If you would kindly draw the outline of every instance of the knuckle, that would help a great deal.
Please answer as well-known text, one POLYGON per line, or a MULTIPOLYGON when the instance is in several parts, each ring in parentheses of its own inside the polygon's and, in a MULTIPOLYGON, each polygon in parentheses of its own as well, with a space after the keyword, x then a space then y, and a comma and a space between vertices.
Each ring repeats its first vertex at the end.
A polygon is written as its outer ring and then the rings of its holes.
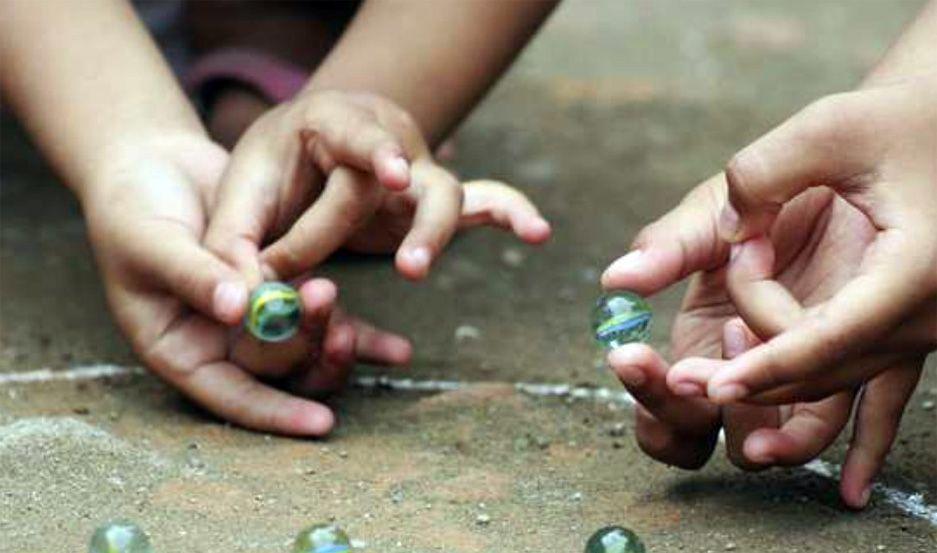
POLYGON ((631 245, 631 249, 638 250, 648 249, 654 242, 657 235, 657 231, 660 225, 657 221, 646 226, 640 230, 634 239, 631 245))
POLYGON ((763 385, 761 388, 766 389, 770 389, 774 388, 780 384, 782 380, 780 377, 784 371, 784 364, 780 355, 774 343, 768 341, 764 346, 762 363, 758 366, 758 373, 759 379, 763 385))
POLYGON ((751 461, 746 458, 739 443, 739 447, 726 447, 726 456, 732 465, 743 471, 754 472, 764 470, 769 467, 751 461))
POLYGON ((279 278, 284 279, 289 278, 301 272, 302 272, 304 253, 298 244, 294 244, 292 239, 285 237, 279 243, 272 246, 269 255, 269 260, 279 278))
POLYGON ((799 127, 799 132, 804 140, 808 143, 819 147, 839 147, 852 143, 861 136, 867 116, 863 109, 858 109, 858 98, 855 93, 840 93, 826 96, 810 104, 794 117, 799 127))
POLYGON ((737 209, 744 210, 759 206, 773 206, 783 199, 770 196, 772 189, 769 182, 765 167, 761 162, 761 156, 756 143, 735 154, 726 165, 725 174, 729 202, 737 209))
POLYGON ((655 431, 639 426, 636 430, 636 440, 639 447, 644 453, 653 458, 665 462, 669 462, 671 456, 669 454, 674 444, 672 433, 655 431))

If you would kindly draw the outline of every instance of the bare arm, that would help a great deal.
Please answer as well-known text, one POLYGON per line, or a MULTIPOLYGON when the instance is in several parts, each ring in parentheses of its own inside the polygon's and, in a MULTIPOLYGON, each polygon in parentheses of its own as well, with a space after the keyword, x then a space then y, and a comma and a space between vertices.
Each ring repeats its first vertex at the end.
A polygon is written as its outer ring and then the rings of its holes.
POLYGON ((365 3, 335 48, 312 78, 306 88, 321 89, 365 90, 389 98, 401 106, 415 118, 430 144, 435 145, 445 137, 480 99, 516 56, 554 8, 558 0, 494 1, 441 0, 433 2, 422 0, 369 1, 365 3))
POLYGON ((900 77, 937 71, 937 0, 932 0, 924 8, 876 66, 864 79, 863 86, 870 86, 900 77))
POLYGON ((121 157, 116 155, 146 140, 184 133, 203 133, 201 124, 153 42, 127 2, 120 0, 88 0, 78 3, 67 0, 9 0, 0 3, 0 76, 4 94, 50 161, 76 193, 82 196, 88 184, 94 182, 108 162, 121 157))

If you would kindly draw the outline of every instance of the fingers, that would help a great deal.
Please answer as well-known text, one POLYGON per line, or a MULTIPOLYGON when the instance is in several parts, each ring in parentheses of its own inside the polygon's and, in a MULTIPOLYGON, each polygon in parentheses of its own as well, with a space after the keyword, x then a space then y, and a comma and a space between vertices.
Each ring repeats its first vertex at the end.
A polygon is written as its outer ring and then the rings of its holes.
POLYGON ((439 255, 454 233, 457 227, 462 206, 463 191, 460 184, 453 176, 441 167, 429 161, 420 161, 415 164, 413 169, 414 193, 418 195, 418 201, 411 228, 398 249, 395 260, 398 271, 404 276, 412 280, 419 280, 426 276, 434 259, 439 255))
POLYGON ((354 326, 356 333, 355 355, 359 361, 381 365, 403 366, 409 364, 412 358, 412 346, 409 340, 402 336, 378 328, 356 317, 352 317, 343 313, 342 317, 354 326))
POLYGON ((317 265, 337 249, 377 210, 381 197, 381 192, 371 184, 368 175, 343 167, 333 171, 321 196, 295 223, 288 232, 263 250, 259 256, 267 276, 282 280, 290 279, 317 265))
POLYGON ((636 431, 636 437, 639 447, 650 457, 665 464, 688 470, 696 470, 704 466, 711 456, 718 439, 718 431, 714 432, 711 437, 688 437, 683 434, 674 426, 657 419, 652 413, 639 404, 635 409, 636 431))
POLYGON ((410 165, 405 156, 403 147, 394 135, 381 127, 376 119, 370 115, 362 114, 342 119, 341 126, 332 123, 313 121, 303 135, 306 140, 307 147, 315 159, 327 170, 337 165, 345 165, 363 172, 373 173, 381 184, 393 191, 403 191, 410 185, 410 165))
POLYGON ((356 331, 353 325, 337 317, 330 322, 321 346, 321 353, 312 365, 305 372, 299 373, 289 381, 287 385, 289 389, 308 396, 324 396, 335 392, 344 387, 355 362, 356 331))
MULTIPOLYGON (((765 380, 759 387, 760 391, 747 396, 750 402, 764 404, 781 404, 802 401, 815 401, 835 392, 855 387, 882 370, 893 365, 898 357, 895 352, 914 351, 913 346, 922 351, 926 351, 937 324, 937 315, 929 305, 927 309, 918 309, 918 314, 903 322, 891 333, 877 340, 873 351, 877 352, 849 362, 830 363, 818 366, 813 373, 805 373, 784 378, 774 372, 764 375, 765 380)), ((787 329, 795 330, 808 316, 797 301, 781 284, 773 280, 774 251, 771 242, 763 235, 733 246, 727 278, 729 294, 746 323, 763 339, 767 340, 787 329)), ((717 363, 692 363, 676 367, 672 372, 673 379, 689 379, 698 384, 708 384, 703 378, 710 378, 716 382, 725 377, 725 369, 717 363)), ((854 316, 868 318, 868 314, 855 313, 854 316)), ((866 303, 862 309, 871 309, 866 303)))
POLYGON ((630 344, 609 352, 608 362, 621 381, 640 404, 637 410, 637 436, 639 445, 650 456, 663 462, 686 468, 699 468, 709 459, 718 438, 719 422, 718 408, 702 400, 677 398, 669 392, 666 385, 667 366, 664 360, 651 348, 643 344, 630 344))
POLYGON ((199 244, 188 229, 173 225, 162 225, 158 230, 157 239, 147 235, 145 229, 137 248, 127 250, 132 257, 131 263, 143 273, 157 278, 162 286, 204 314, 228 325, 238 324, 243 316, 247 306, 248 289, 243 277, 199 244))
POLYGON ((900 363, 893 369, 883 373, 866 384, 858 404, 853 436, 847 454, 841 475, 840 493, 845 503, 855 509, 865 508, 869 500, 872 480, 878 474, 893 443, 905 408, 918 382, 922 369, 922 359, 914 359, 900 363))
MULTIPOLYGON (((781 416, 779 409, 775 407, 766 407, 739 404, 722 407, 722 419, 725 436, 726 455, 732 463, 743 470, 761 470, 768 467, 745 457, 743 446, 748 436, 760 428, 776 428, 780 426, 781 416)), ((723 357, 729 359, 734 358, 759 342, 757 338, 740 319, 735 318, 726 322, 723 331, 723 357)))
POLYGON ((713 269, 723 264, 728 257, 729 249, 727 244, 718 237, 716 230, 716 219, 724 202, 725 180, 721 175, 708 180, 698 187, 676 208, 641 231, 635 241, 631 252, 611 264, 602 275, 602 285, 607 289, 627 289, 643 295, 651 295, 698 271, 713 269))
POLYGON ((461 229, 484 225, 493 226, 511 231, 520 239, 531 244, 539 244, 545 242, 551 234, 550 225, 541 215, 534 204, 522 193, 514 188, 496 181, 478 180, 463 184, 464 198, 459 225, 461 229))
POLYGON ((770 465, 799 466, 815 458, 834 441, 848 421, 854 396, 854 392, 844 392, 813 404, 803 404, 795 406, 791 417, 779 428, 762 428, 751 433, 745 440, 743 446, 743 453, 746 459, 763 466, 770 465))
POLYGON ((864 355, 839 364, 811 379, 792 384, 782 385, 749 397, 745 401, 746 403, 779 405, 797 402, 814 402, 843 390, 855 389, 876 375, 895 365, 906 354, 876 354, 874 355, 864 355))
POLYGON ((874 266, 846 284, 833 298, 801 319, 793 327, 725 364, 708 382, 708 396, 715 402, 724 404, 743 399, 782 385, 799 383, 814 379, 844 359, 864 352, 887 336, 924 298, 919 296, 927 289, 919 285, 918 269, 898 258, 901 250, 894 248, 889 256, 879 249, 874 265, 879 265, 887 256, 893 262, 890 267, 874 266), (905 270, 897 271, 892 267, 903 263, 905 270))
POLYGON ((349 316, 340 310, 336 310, 330 322, 321 346, 321 353, 305 372, 295 374, 288 383, 288 389, 306 395, 315 397, 327 395, 344 387, 356 362, 361 361, 384 365, 403 365, 409 363, 412 355, 412 348, 408 340, 400 336, 379 329, 354 317, 349 316))
MULTIPOLYGON (((188 397, 219 417, 238 425, 258 431, 300 436, 323 436, 334 426, 334 416, 328 408, 317 403, 292 396, 261 383, 232 363, 223 360, 227 354, 226 329, 198 315, 182 315, 164 328, 161 334, 145 344, 135 343, 141 356, 154 370, 188 397)), ((135 303, 149 303, 149 307, 136 310, 138 316, 147 313, 156 314, 160 305, 141 298, 135 303)))
POLYGON ((410 184, 411 170, 408 158, 421 154, 425 149, 419 129, 410 116, 388 101, 365 95, 356 96, 331 93, 320 93, 307 112, 302 136, 308 150, 326 172, 338 165, 345 165, 363 172, 373 173, 381 184, 392 191, 404 191, 410 184))
POLYGON ((271 214, 276 208, 279 192, 279 180, 283 170, 278 166, 279 160, 274 161, 264 156, 257 150, 249 150, 245 155, 242 149, 250 147, 244 144, 238 155, 234 155, 228 168, 223 177, 213 211, 203 240, 206 247, 238 270, 246 279, 248 287, 253 288, 264 280, 258 257, 259 247, 271 222, 271 214))
POLYGON ((335 423, 334 415, 328 407, 315 402, 290 395, 259 382, 230 362, 219 361, 203 365, 189 373, 173 373, 170 379, 182 392, 213 413, 226 420, 253 430, 299 436, 323 436, 331 430, 335 423))
POLYGON ((849 187, 862 183, 870 169, 874 153, 870 138, 875 131, 875 125, 869 120, 863 97, 854 93, 829 96, 817 101, 735 155, 727 166, 728 200, 719 218, 719 234, 726 240, 738 242, 766 232, 783 204, 808 188, 819 185, 849 187))
POLYGON ((791 327, 804 317, 804 313, 800 304, 783 285, 773 279, 775 256, 773 245, 766 236, 762 235, 732 247, 726 283, 729 295, 746 325, 763 340, 767 340, 791 327))

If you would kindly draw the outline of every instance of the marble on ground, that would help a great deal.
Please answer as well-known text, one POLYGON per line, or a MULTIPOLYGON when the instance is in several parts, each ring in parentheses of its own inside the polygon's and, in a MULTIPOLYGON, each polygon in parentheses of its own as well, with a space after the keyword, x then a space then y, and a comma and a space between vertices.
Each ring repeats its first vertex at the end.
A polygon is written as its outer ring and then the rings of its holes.
MULTIPOLYGON (((521 397, 506 385, 430 395, 351 390, 332 400, 342 420, 336 434, 322 441, 284 439, 234 429, 208 417, 149 375, 89 382, 6 386, 0 393, 0 553, 81 551, 94 526, 111 517, 129 517, 149 528, 158 551, 285 551, 294 532, 313 522, 335 520, 373 551, 442 552, 580 551, 592 530, 614 523, 634 528, 653 551, 724 551, 923 552, 935 549, 937 529, 876 499, 866 512, 850 513, 838 501, 834 483, 798 469, 741 474, 718 453, 705 469, 693 474, 654 463, 635 447, 630 412, 605 405, 521 397)), ((507 382, 522 380, 617 387, 617 382, 598 369, 586 328, 600 269, 623 251, 639 228, 670 207, 692 186, 721 167, 731 153, 816 96, 852 87, 921 4, 918 0, 713 2, 574 0, 562 6, 533 45, 460 132, 455 167, 464 177, 493 176, 517 183, 539 203, 555 225, 555 240, 537 252, 489 230, 458 238, 427 284, 415 286, 395 277, 387 259, 342 258, 323 269, 338 281, 350 310, 411 335, 418 347, 413 367, 400 376, 507 382), (469 324, 477 329, 477 338, 456 341, 455 330, 469 324)), ((2 246, 0 250, 0 371, 12 372, 100 363, 137 364, 107 315, 78 208, 7 117, 2 127, 2 246)), ((937 503, 936 412, 923 407, 937 398, 933 358, 908 411, 882 481, 937 503)), ((682 290, 676 289, 651 299, 658 315, 651 340, 663 349, 682 290)), ((834 463, 842 460, 842 442, 823 455, 834 463)))

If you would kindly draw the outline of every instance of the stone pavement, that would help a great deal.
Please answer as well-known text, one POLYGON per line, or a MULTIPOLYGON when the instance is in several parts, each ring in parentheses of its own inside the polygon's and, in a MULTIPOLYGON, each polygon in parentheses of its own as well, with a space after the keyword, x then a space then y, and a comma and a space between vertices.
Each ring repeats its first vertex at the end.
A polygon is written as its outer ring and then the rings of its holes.
MULTIPOLYGON (((523 58, 460 132, 456 169, 467 178, 490 175, 518 184, 536 200, 555 224, 555 240, 538 252, 489 230, 459 238, 426 285, 414 286, 396 277, 384 259, 341 258, 323 270, 338 281, 349 310, 411 335, 418 347, 413 368, 390 376, 485 383, 462 389, 427 394, 354 388, 334 400, 342 426, 325 442, 284 439, 233 429, 203 414, 151 376, 137 374, 76 381, 0 385, 0 553, 82 551, 93 526, 110 517, 127 516, 147 527, 159 552, 286 551, 292 535, 307 523, 334 519, 367 545, 366 551, 451 552, 580 551, 590 532, 607 523, 635 528, 654 552, 711 551, 925 552, 937 547, 937 527, 876 495, 872 508, 856 515, 840 506, 833 481, 803 469, 742 475, 718 454, 704 470, 693 474, 650 462, 634 444, 630 411, 617 403, 534 397, 517 391, 511 383, 522 381, 618 388, 615 381, 597 368, 585 321, 602 267, 623 251, 638 229, 674 204, 692 185, 718 170, 733 151, 815 97, 852 86, 922 2, 880 0, 782 1, 575 0, 564 4, 523 58), (465 324, 477 328, 478 338, 456 340, 454 331, 465 324)), ((107 364, 137 366, 108 317, 77 206, 43 166, 12 122, 4 120, 0 153, 0 376, 107 364)), ((937 448, 935 442, 937 376, 933 361, 911 405, 881 482, 892 489, 921 494, 925 505, 937 505, 937 448)), ((663 347, 681 294, 679 289, 655 297, 654 344, 663 347)), ((841 443, 823 456, 831 464, 842 461, 841 443)))

